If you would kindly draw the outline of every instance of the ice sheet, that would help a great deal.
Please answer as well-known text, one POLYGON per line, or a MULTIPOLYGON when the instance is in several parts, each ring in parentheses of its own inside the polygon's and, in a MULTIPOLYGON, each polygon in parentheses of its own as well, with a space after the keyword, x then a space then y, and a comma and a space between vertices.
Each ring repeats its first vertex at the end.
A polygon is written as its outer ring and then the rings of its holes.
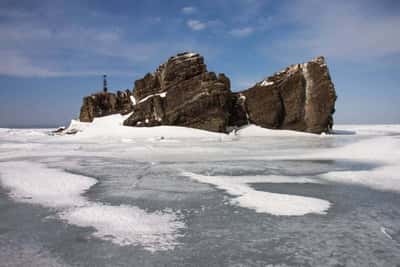
POLYGON ((268 129, 255 125, 249 125, 237 130, 236 134, 239 136, 244 137, 256 137, 281 136, 319 136, 314 134, 302 132, 287 130, 280 130, 268 129))
POLYGON ((337 182, 364 185, 376 189, 394 191, 400 192, 400 140, 399 138, 387 136, 388 137, 377 137, 360 141, 338 148, 334 148, 322 151, 305 156, 304 158, 331 159, 352 160, 357 160, 382 165, 371 170, 353 171, 347 171, 329 172, 321 175, 320 177, 327 180, 337 182))
POLYGON ((16 162, 0 162, 0 180, 3 186, 10 190, 10 194, 16 201, 39 204, 45 207, 57 208, 61 219, 71 224, 83 227, 91 227, 95 229, 94 236, 121 245, 141 245, 145 249, 150 251, 167 250, 172 249, 178 244, 176 240, 179 236, 179 230, 185 226, 173 212, 149 212, 134 206, 114 206, 88 200, 82 194, 98 181, 89 177, 69 173, 62 170, 49 168, 45 164, 22 161, 16 162))
POLYGON ((18 201, 39 204, 48 207, 61 207, 82 205, 87 202, 81 195, 98 181, 89 177, 67 173, 57 169, 51 169, 47 168, 42 164, 23 161, 15 162, 0 162, 0 181, 5 187, 11 190, 11 196, 18 201))
POLYGON ((151 252, 172 249, 179 244, 176 240, 179 235, 179 230, 184 228, 184 223, 180 221, 176 215, 172 213, 159 212, 149 213, 142 209, 135 207, 122 205, 120 206, 112 206, 100 204, 92 204, 87 206, 63 212, 60 217, 64 220, 71 224, 83 227, 94 227, 97 231, 92 235, 105 240, 109 240, 116 244, 124 246, 127 245, 140 245, 151 252))

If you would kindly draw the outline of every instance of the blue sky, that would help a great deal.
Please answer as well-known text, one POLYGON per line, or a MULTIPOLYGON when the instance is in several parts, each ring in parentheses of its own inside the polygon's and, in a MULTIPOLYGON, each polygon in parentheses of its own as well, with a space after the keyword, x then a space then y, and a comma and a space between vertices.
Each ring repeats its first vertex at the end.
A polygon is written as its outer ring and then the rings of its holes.
POLYGON ((132 89, 134 80, 153 70, 172 55, 182 51, 193 51, 201 53, 205 58, 209 70, 226 73, 230 77, 233 90, 244 89, 290 64, 303 62, 321 54, 326 57, 338 96, 335 118, 337 123, 400 123, 400 1, 316 1, 312 0, 282 1, 231 0, 177 1, 125 1, 9 0, 1 0, 0 8, 0 127, 58 126, 64 124, 78 115, 83 96, 100 89, 102 85, 101 75, 106 72, 109 77, 109 87, 113 89, 132 89))

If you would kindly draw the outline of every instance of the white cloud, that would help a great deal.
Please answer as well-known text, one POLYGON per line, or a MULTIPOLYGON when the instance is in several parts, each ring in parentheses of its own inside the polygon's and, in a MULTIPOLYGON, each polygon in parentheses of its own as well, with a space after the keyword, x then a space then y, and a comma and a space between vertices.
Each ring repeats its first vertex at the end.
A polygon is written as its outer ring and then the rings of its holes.
POLYGON ((0 51, 0 56, 3 62, 0 66, 0 74, 4 75, 17 76, 29 77, 30 76, 42 76, 47 77, 56 76, 54 72, 48 69, 36 66, 27 58, 21 55, 15 50, 8 50, 6 51, 0 51))
POLYGON ((207 26, 207 24, 198 20, 188 20, 187 22, 187 26, 191 29, 195 31, 199 31, 205 29, 207 26))
POLYGON ((76 76, 92 76, 99 75, 105 73, 116 75, 131 75, 134 73, 131 71, 125 71, 110 69, 105 66, 105 68, 92 69, 88 70, 84 69, 70 70, 63 70, 62 67, 55 68, 46 64, 39 64, 34 62, 27 56, 21 54, 15 50, 8 50, 4 51, 0 51, 0 57, 5 63, 0 65, 0 74, 4 75, 20 77, 61 77, 65 76, 69 77, 76 76))
POLYGON ((181 9, 182 13, 187 15, 195 13, 197 11, 196 7, 192 6, 187 6, 185 7, 184 7, 181 9))
POLYGON ((245 27, 243 28, 239 28, 233 29, 228 33, 232 35, 232 36, 241 38, 242 37, 246 37, 250 35, 254 32, 254 28, 250 27, 245 27))
POLYGON ((294 33, 286 37, 281 42, 276 44, 277 47, 286 47, 290 51, 295 47, 297 51, 302 50, 311 55, 322 54, 332 58, 333 57, 348 60, 363 60, 377 58, 392 55, 400 52, 400 36, 397 31, 400 27, 400 16, 390 16, 377 13, 361 2, 345 2, 337 1, 329 2, 313 1, 303 0, 291 5, 286 11, 286 15, 280 15, 290 19, 289 23, 295 24, 297 29, 294 33))

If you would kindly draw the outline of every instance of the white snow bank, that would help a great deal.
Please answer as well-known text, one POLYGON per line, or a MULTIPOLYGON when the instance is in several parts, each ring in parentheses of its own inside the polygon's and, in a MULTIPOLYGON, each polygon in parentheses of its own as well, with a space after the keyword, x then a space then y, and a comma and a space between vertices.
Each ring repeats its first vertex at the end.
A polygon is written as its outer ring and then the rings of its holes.
POLYGON ((378 135, 383 136, 381 135, 396 134, 400 134, 400 124, 391 124, 369 125, 357 125, 335 124, 333 128, 334 132, 335 133, 341 134, 342 132, 350 134, 363 135, 374 135, 372 136, 378 135))
POLYGON ((268 192, 258 191, 249 186, 249 183, 262 182, 276 182, 280 183, 287 182, 298 182, 302 183, 311 181, 306 179, 302 180, 292 179, 288 177, 270 176, 272 177, 264 176, 259 177, 255 176, 251 177, 247 176, 236 177, 224 176, 208 176, 196 174, 188 172, 184 172, 183 175, 199 182, 213 185, 222 190, 226 191, 227 193, 236 197, 231 200, 231 203, 242 207, 252 209, 260 213, 266 213, 283 216, 299 216, 311 213, 321 214, 325 214, 330 206, 330 202, 320 199, 315 198, 284 194, 272 193, 268 192))
POLYGON ((178 235, 178 230, 184 227, 184 223, 179 221, 176 215, 171 213, 159 212, 149 213, 139 208, 135 207, 120 205, 122 206, 111 206, 99 204, 93 204, 89 206, 67 211, 61 214, 61 218, 72 224, 83 227, 94 227, 97 231, 92 235, 105 240, 109 240, 114 243, 120 245, 140 245, 152 252, 159 250, 166 250, 173 249, 177 244, 176 239, 178 235))
POLYGON ((184 227, 184 223, 179 221, 177 216, 170 212, 156 212, 150 213, 135 206, 113 206, 87 200, 82 194, 97 182, 97 180, 86 176, 72 174, 58 169, 47 168, 44 164, 21 161, 0 163, 0 178, 1 184, 10 190, 10 196, 17 201, 38 204, 47 207, 57 208, 61 211, 58 216, 68 223, 83 227, 92 227, 96 229, 93 236, 121 245, 141 245, 148 251, 166 250, 173 249, 177 244, 178 230, 184 227))
POLYGON ((82 122, 78 120, 71 120, 70 125, 63 131, 66 132, 70 132, 76 130, 79 132, 83 131, 91 125, 91 123, 87 122, 82 122))
POLYGON ((27 161, 17 161, 13 162, 0 162, 0 180, 3 185, 11 191, 10 195, 16 200, 23 202, 38 204, 48 207, 60 207, 82 205, 86 203, 85 199, 81 195, 93 185, 97 183, 95 179, 84 176, 69 173, 56 169, 51 169, 42 164, 26 162, 27 161))
POLYGON ((391 191, 400 192, 400 166, 395 166, 387 166, 379 167, 375 169, 371 170, 359 171, 343 171, 331 172, 321 175, 321 178, 330 181, 351 184, 356 184, 366 186, 374 189, 386 191, 391 191))
POLYGON ((382 166, 370 170, 352 171, 341 171, 331 172, 321 175, 321 178, 331 181, 364 185, 375 189, 395 191, 400 192, 400 139, 398 138, 388 136, 386 137, 377 137, 350 144, 344 147, 334 148, 309 155, 307 158, 356 160, 369 162, 375 164, 382 164, 382 166))
POLYGON ((154 138, 158 138, 162 137, 167 138, 222 138, 225 134, 206 131, 192 128, 175 126, 136 127, 123 126, 123 122, 129 115, 123 116, 119 114, 115 114, 94 119, 92 123, 84 123, 73 120, 71 126, 67 129, 78 129, 79 131, 76 135, 71 137, 82 139, 91 139, 92 141, 96 141, 105 138, 108 140, 112 140, 112 138, 124 139, 147 138, 145 139, 154 138))
MULTIPOLYGON (((88 139, 95 141, 105 139, 112 142, 114 137, 121 140, 140 138, 152 139, 167 138, 191 138, 200 139, 219 140, 224 139, 229 140, 226 134, 185 127, 175 126, 136 127, 123 126, 123 121, 127 119, 131 114, 125 115, 116 114, 107 116, 95 118, 92 123, 81 122, 76 120, 72 120, 70 125, 65 131, 77 131, 76 138, 88 139)), ((251 137, 292 136, 296 137, 300 136, 309 137, 322 137, 319 135, 303 132, 288 130, 267 129, 256 125, 247 125, 237 130, 235 134, 240 137, 251 137)), ((365 126, 353 126, 341 125, 335 127, 335 131, 339 134, 359 134, 366 135, 368 134, 381 135, 385 133, 400 133, 400 125, 385 125, 369 127, 365 126)), ((332 137, 336 135, 328 135, 332 137)))
POLYGON ((256 125, 247 125, 249 126, 245 126, 240 129, 236 131, 236 135, 244 137, 252 137, 283 136, 319 136, 314 134, 296 131, 288 130, 267 129, 256 125))
MULTIPOLYGON (((400 125, 334 125, 334 128, 332 134, 328 135, 333 137, 336 135, 358 135, 381 136, 391 134, 400 134, 400 125)), ((306 136, 315 137, 320 135, 310 133, 291 130, 269 129, 265 128, 252 124, 243 127, 236 132, 237 135, 245 137, 252 137, 275 136, 306 136)))

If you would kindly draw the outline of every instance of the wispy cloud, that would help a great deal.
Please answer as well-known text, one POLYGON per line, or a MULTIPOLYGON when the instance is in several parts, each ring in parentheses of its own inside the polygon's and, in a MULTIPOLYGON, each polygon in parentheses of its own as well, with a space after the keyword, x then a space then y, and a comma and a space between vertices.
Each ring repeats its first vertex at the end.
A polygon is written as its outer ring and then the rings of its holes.
POLYGON ((195 13, 196 13, 197 9, 196 7, 192 6, 185 6, 187 7, 183 7, 181 10, 183 14, 188 15, 195 13))
MULTIPOLYGON (((170 35, 160 36, 156 39, 148 38, 144 35, 140 36, 142 27, 131 28, 115 23, 103 23, 110 20, 109 14, 102 12, 95 12, 93 17, 70 21, 62 15, 43 18, 42 9, 46 10, 45 15, 53 14, 51 7, 42 7, 40 12, 27 12, 10 8, 7 13, 0 10, 0 49, 0 75, 27 77, 37 76, 42 77, 75 76, 83 76, 96 75, 103 72, 132 76, 142 68, 154 67, 160 60, 184 49, 194 49, 202 44, 195 43, 190 44, 190 36, 176 42, 174 38, 170 39, 170 35)), ((161 21, 161 17, 155 16, 149 22, 149 16, 145 15, 136 23, 141 24, 152 25, 161 21)), ((205 27, 204 23, 193 24, 194 29, 199 30, 205 27)), ((175 30, 175 25, 170 28, 175 30)))
POLYGON ((397 31, 400 27, 400 16, 381 14, 361 1, 339 1, 324 3, 317 1, 310 1, 298 1, 294 4, 288 5, 281 16, 289 18, 288 23, 296 26, 295 31, 285 36, 284 40, 276 42, 276 47, 286 48, 289 51, 293 51, 293 47, 298 52, 303 52, 312 55, 323 54, 327 56, 344 60, 365 60, 392 55, 400 52, 400 36, 397 31))
POLYGON ((254 32, 254 28, 252 27, 246 27, 242 28, 236 28, 229 31, 229 34, 235 37, 242 38, 242 37, 246 37, 250 35, 254 32))
POLYGON ((202 22, 198 20, 188 20, 187 23, 187 25, 191 30, 198 31, 205 29, 207 26, 208 25, 204 22, 202 22))

